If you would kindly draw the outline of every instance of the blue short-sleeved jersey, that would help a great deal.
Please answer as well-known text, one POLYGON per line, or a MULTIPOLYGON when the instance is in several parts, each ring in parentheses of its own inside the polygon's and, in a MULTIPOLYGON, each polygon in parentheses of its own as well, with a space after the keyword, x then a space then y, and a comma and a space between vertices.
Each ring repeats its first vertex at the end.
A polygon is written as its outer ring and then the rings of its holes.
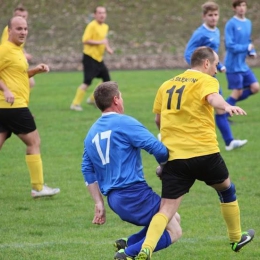
POLYGON ((82 162, 82 171, 86 184, 90 184, 97 181, 99 185, 102 194, 107 195, 112 189, 122 189, 138 182, 145 182, 141 157, 141 149, 145 150, 149 153, 154 155, 159 164, 168 160, 168 149, 160 142, 138 121, 130 116, 114 113, 105 113, 96 121, 90 129, 84 141, 84 152, 82 162))

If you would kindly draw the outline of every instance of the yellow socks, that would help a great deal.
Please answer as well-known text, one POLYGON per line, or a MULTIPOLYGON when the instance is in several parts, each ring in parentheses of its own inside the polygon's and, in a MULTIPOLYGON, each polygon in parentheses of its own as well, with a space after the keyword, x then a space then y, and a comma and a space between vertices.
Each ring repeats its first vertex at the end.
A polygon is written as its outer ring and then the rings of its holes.
POLYGON ((33 155, 26 155, 26 160, 27 166, 29 170, 31 181, 32 189, 39 191, 42 190, 44 181, 43 180, 43 172, 41 156, 40 154, 37 154, 33 155))
POLYGON ((232 242, 239 242, 241 238, 241 232, 240 217, 240 213, 239 206, 237 200, 236 201, 228 203, 221 203, 221 210, 222 216, 223 216, 226 223, 228 234, 231 243, 232 242))
POLYGON ((169 220, 168 219, 165 215, 161 213, 158 213, 154 215, 148 229, 147 233, 146 238, 142 246, 142 248, 148 248, 150 251, 150 255, 153 252, 157 244, 167 225, 169 220))
POLYGON ((92 93, 88 98, 87 100, 89 100, 89 103, 95 103, 94 94, 95 89, 103 82, 101 81, 99 82, 98 83, 95 87, 93 92, 92 93))
POLYGON ((94 94, 94 92, 91 92, 93 93, 89 96, 88 101, 91 103, 95 103, 94 94))
POLYGON ((72 103, 74 105, 80 105, 82 101, 84 98, 85 94, 85 90, 84 90, 80 87, 78 87, 76 94, 72 103))

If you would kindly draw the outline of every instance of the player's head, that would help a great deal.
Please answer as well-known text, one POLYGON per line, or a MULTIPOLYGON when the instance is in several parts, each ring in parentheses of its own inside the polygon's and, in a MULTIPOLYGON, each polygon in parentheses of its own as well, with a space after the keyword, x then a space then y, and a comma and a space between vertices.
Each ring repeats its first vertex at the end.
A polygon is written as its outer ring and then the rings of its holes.
POLYGON ((244 17, 246 13, 247 9, 247 4, 246 0, 233 0, 232 3, 232 4, 235 14, 236 15, 240 17, 244 17))
POLYGON ((8 33, 9 35, 8 40, 18 46, 22 45, 25 41, 28 33, 27 26, 27 21, 23 18, 19 16, 15 16, 10 19, 8 23, 8 33))
POLYGON ((111 112, 123 113, 124 111, 123 101, 121 93, 118 88, 117 82, 109 81, 108 82, 104 82, 99 85, 94 92, 94 96, 97 107, 102 111, 111 112))
POLYGON ((94 14, 95 20, 99 23, 101 24, 105 22, 107 14, 106 13, 106 8, 102 6, 97 6, 95 9, 94 14))
POLYGON ((14 16, 20 16, 24 18, 26 21, 28 18, 28 12, 24 7, 20 6, 16 7, 18 8, 15 8, 13 15, 14 16))
POLYGON ((191 68, 194 69, 198 70, 209 75, 214 76, 217 72, 217 66, 219 62, 219 58, 216 52, 211 49, 212 48, 207 47, 203 46, 205 47, 200 47, 195 50, 192 55, 191 60, 191 68))
POLYGON ((207 26, 211 28, 215 28, 217 25, 219 18, 219 6, 215 2, 209 1, 208 1, 201 6, 202 10, 203 18, 204 22, 207 26))

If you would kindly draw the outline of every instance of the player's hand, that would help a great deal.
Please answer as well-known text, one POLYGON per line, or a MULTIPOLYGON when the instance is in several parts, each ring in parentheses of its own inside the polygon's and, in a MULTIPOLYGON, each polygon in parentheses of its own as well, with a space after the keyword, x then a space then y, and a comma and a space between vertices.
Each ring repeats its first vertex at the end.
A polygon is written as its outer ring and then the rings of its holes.
POLYGON ((38 75, 39 72, 40 73, 49 72, 50 70, 48 65, 42 63, 42 64, 37 65, 35 69, 36 69, 38 75))
POLYGON ((254 46, 251 42, 248 47, 248 51, 250 51, 254 49, 254 46))
POLYGON ((13 94, 9 89, 5 89, 3 92, 5 99, 6 102, 11 104, 11 106, 13 105, 14 101, 15 98, 13 94))
POLYGON ((106 222, 106 213, 105 208, 103 204, 104 203, 97 203, 99 204, 95 204, 95 214, 93 219, 92 222, 94 224, 102 225, 103 224, 106 222))
POLYGON ((224 66, 220 68, 220 72, 223 73, 227 72, 226 71, 226 67, 224 66))
POLYGON ((113 54, 115 52, 108 46, 106 46, 106 50, 109 54, 113 54))
POLYGON ((159 165, 158 167, 157 165, 156 172, 157 177, 161 179, 162 174, 163 166, 159 165))
POLYGON ((227 112, 230 116, 237 115, 247 115, 247 114, 242 108, 235 106, 228 106, 225 108, 225 112, 227 112))

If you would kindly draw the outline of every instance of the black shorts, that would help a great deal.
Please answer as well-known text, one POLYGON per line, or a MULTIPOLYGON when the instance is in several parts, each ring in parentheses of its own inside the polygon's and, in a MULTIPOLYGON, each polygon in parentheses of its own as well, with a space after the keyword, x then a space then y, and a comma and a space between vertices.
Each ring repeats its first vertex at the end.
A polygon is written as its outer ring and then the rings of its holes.
POLYGON ((178 159, 167 162, 163 169, 162 176, 162 198, 176 199, 185 194, 189 192, 189 190, 196 180, 204 181, 207 185, 211 185, 221 183, 228 178, 229 174, 228 170, 224 161, 219 152, 214 154, 186 159, 178 159))
POLYGON ((84 83, 88 85, 90 85, 93 79, 96 78, 100 78, 104 81, 102 82, 110 81, 110 76, 107 68, 103 61, 101 62, 99 62, 95 60, 91 57, 85 54, 83 54, 83 60, 84 78, 84 83))
POLYGON ((36 129, 36 125, 33 117, 30 111, 27 107, 23 108, 13 108, 9 109, 5 108, 0 108, 0 132, 8 132, 8 134, 7 138, 11 136, 12 133, 16 134, 16 135, 20 134, 24 134, 32 132, 36 129))

